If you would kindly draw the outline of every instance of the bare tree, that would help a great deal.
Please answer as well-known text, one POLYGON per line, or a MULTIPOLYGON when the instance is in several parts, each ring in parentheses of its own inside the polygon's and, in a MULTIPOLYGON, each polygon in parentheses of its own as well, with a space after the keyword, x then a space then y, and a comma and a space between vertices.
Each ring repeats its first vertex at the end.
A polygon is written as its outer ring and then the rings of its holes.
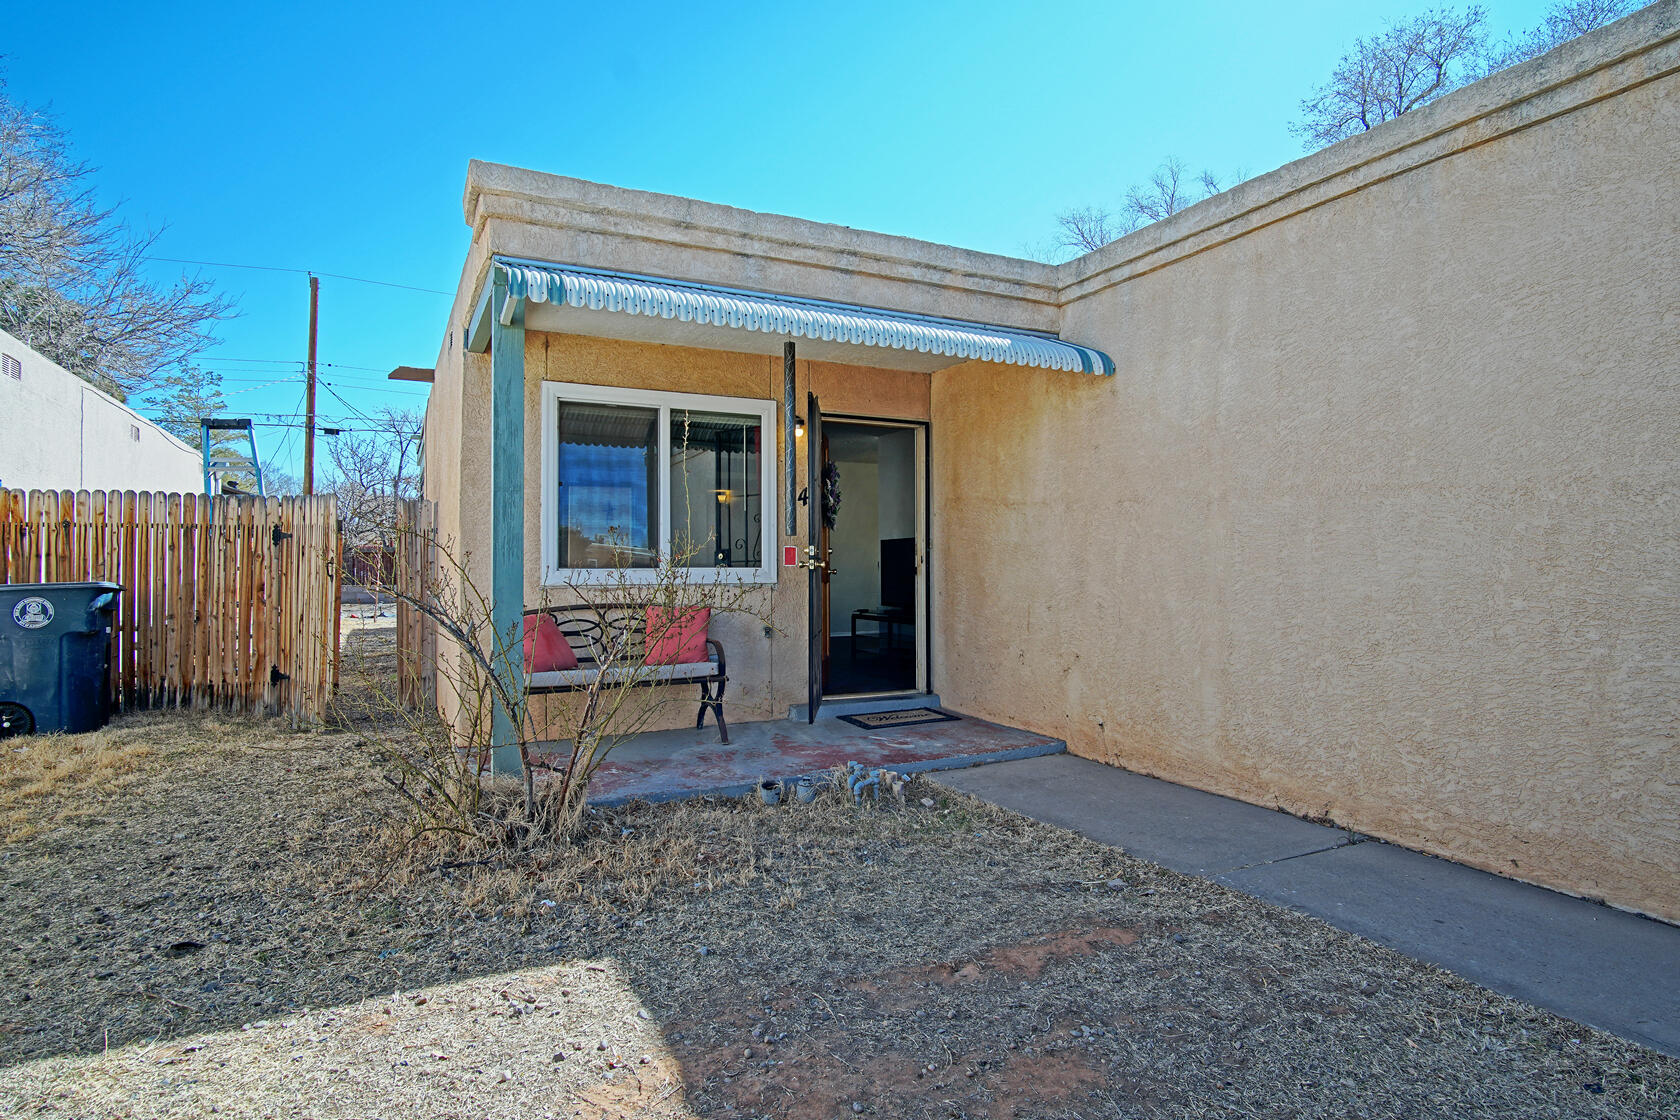
MULTIPOLYGON (((1304 119, 1290 127, 1310 150, 1344 139, 1427 103, 1472 81, 1550 50, 1568 40, 1619 19, 1634 9, 1637 0, 1562 0, 1551 8, 1539 27, 1496 46, 1487 40, 1485 10, 1476 5, 1463 10, 1441 8, 1393 25, 1372 38, 1356 40, 1353 50, 1342 57, 1329 81, 1301 103, 1304 119)), ((1148 224, 1159 221, 1225 188, 1217 177, 1204 169, 1193 186, 1186 184, 1183 162, 1170 157, 1153 173, 1147 184, 1130 188, 1118 213, 1098 206, 1073 209, 1058 214, 1054 250, 1088 253, 1148 224)))
POLYGON ((1340 59, 1328 82, 1300 103, 1304 119, 1290 127, 1310 150, 1350 137, 1426 104, 1474 78, 1486 48, 1486 12, 1478 5, 1461 10, 1442 7, 1394 24, 1375 36, 1357 39, 1352 50, 1340 59))
POLYGON ((1212 172, 1204 169, 1192 183, 1186 181, 1183 162, 1170 156, 1153 174, 1145 186, 1131 188, 1127 193, 1124 212, 1136 228, 1161 220, 1222 190, 1221 182, 1212 172))
POLYGON ((1059 248, 1079 253, 1092 251, 1144 226, 1161 220, 1224 189, 1218 177, 1205 169, 1193 180, 1187 180, 1184 163, 1175 157, 1170 157, 1154 171, 1146 184, 1129 188, 1119 213, 1094 207, 1066 211, 1056 217, 1060 232, 1056 243, 1059 248))
POLYGON ((335 495, 346 541, 353 545, 392 545, 390 529, 396 522, 396 501, 418 497, 420 480, 419 457, 423 417, 418 411, 386 408, 371 416, 365 424, 331 438, 328 455, 330 467, 329 484, 335 495))
POLYGON ((1102 247, 1130 231, 1122 226, 1114 214, 1106 209, 1091 207, 1063 211, 1056 219, 1059 229, 1055 246, 1077 252, 1088 252, 1102 247))
POLYGON ((1541 25, 1520 36, 1510 36, 1503 42, 1489 47, 1479 76, 1484 76, 1543 54, 1572 39, 1615 21, 1630 13, 1636 6, 1635 0, 1565 0, 1549 9, 1541 25))
POLYGON ((210 282, 184 275, 172 285, 162 287, 146 279, 142 271, 161 231, 137 232, 118 219, 114 209, 98 206, 91 180, 94 168, 73 158, 67 137, 50 116, 11 100, 0 84, 0 326, 57 363, 119 397, 155 386, 164 374, 212 345, 210 326, 233 313, 231 301, 215 293, 210 282))
MULTIPOLYGON (((226 408, 221 392, 221 374, 181 360, 174 373, 165 376, 146 391, 144 404, 157 412, 156 421, 163 428, 195 448, 201 447, 202 430, 201 419, 220 415, 226 408)), ((216 440, 218 444, 231 441, 225 436, 216 440)))
POLYGON ((281 468, 264 465, 263 470, 264 493, 268 496, 297 496, 302 494, 301 480, 295 475, 281 468))

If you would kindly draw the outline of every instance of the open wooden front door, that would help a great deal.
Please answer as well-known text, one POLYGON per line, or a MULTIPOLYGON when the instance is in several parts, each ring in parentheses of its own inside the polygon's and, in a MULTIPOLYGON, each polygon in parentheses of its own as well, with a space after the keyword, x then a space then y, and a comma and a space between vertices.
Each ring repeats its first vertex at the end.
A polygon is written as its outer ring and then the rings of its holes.
POLYGON ((823 498, 824 489, 823 470, 827 455, 818 400, 815 394, 808 394, 807 423, 807 504, 808 538, 805 561, 808 572, 809 628, 808 691, 808 721, 813 723, 821 701, 827 670, 829 625, 828 620, 829 600, 828 537, 823 498))

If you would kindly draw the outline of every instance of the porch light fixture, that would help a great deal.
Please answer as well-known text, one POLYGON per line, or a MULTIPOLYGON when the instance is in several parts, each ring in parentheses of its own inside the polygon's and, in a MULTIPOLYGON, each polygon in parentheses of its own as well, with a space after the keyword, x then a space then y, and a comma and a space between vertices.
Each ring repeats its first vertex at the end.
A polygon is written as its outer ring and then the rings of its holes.
POLYGON ((728 502, 730 497, 730 490, 726 489, 720 489, 715 492, 717 501, 721 504, 728 502))
POLYGON ((795 416, 794 423, 794 433, 796 438, 800 438, 804 436, 805 432, 805 422, 803 417, 799 416, 795 416))

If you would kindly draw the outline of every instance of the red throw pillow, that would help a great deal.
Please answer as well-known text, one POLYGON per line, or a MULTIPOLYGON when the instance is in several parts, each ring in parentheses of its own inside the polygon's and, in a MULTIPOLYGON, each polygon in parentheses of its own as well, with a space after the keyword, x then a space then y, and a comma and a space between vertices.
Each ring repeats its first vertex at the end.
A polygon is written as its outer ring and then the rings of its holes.
POLYGON ((647 631, 646 664, 658 665, 699 663, 707 660, 706 636, 710 612, 710 608, 680 608, 673 613, 662 607, 650 606, 647 610, 647 631))
POLYGON ((524 616, 523 655, 526 672, 539 673, 574 669, 579 667, 575 653, 552 616, 546 613, 524 616))

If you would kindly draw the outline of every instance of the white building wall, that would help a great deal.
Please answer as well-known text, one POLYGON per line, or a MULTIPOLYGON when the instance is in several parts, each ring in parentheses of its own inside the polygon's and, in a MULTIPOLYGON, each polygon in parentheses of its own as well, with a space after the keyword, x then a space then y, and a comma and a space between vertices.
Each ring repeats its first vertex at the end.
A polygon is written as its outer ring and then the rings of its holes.
POLYGON ((15 489, 125 489, 176 492, 202 491, 202 466, 199 452, 105 393, 36 352, 4 331, 0 331, 0 354, 16 361, 0 361, 0 487, 15 489))

